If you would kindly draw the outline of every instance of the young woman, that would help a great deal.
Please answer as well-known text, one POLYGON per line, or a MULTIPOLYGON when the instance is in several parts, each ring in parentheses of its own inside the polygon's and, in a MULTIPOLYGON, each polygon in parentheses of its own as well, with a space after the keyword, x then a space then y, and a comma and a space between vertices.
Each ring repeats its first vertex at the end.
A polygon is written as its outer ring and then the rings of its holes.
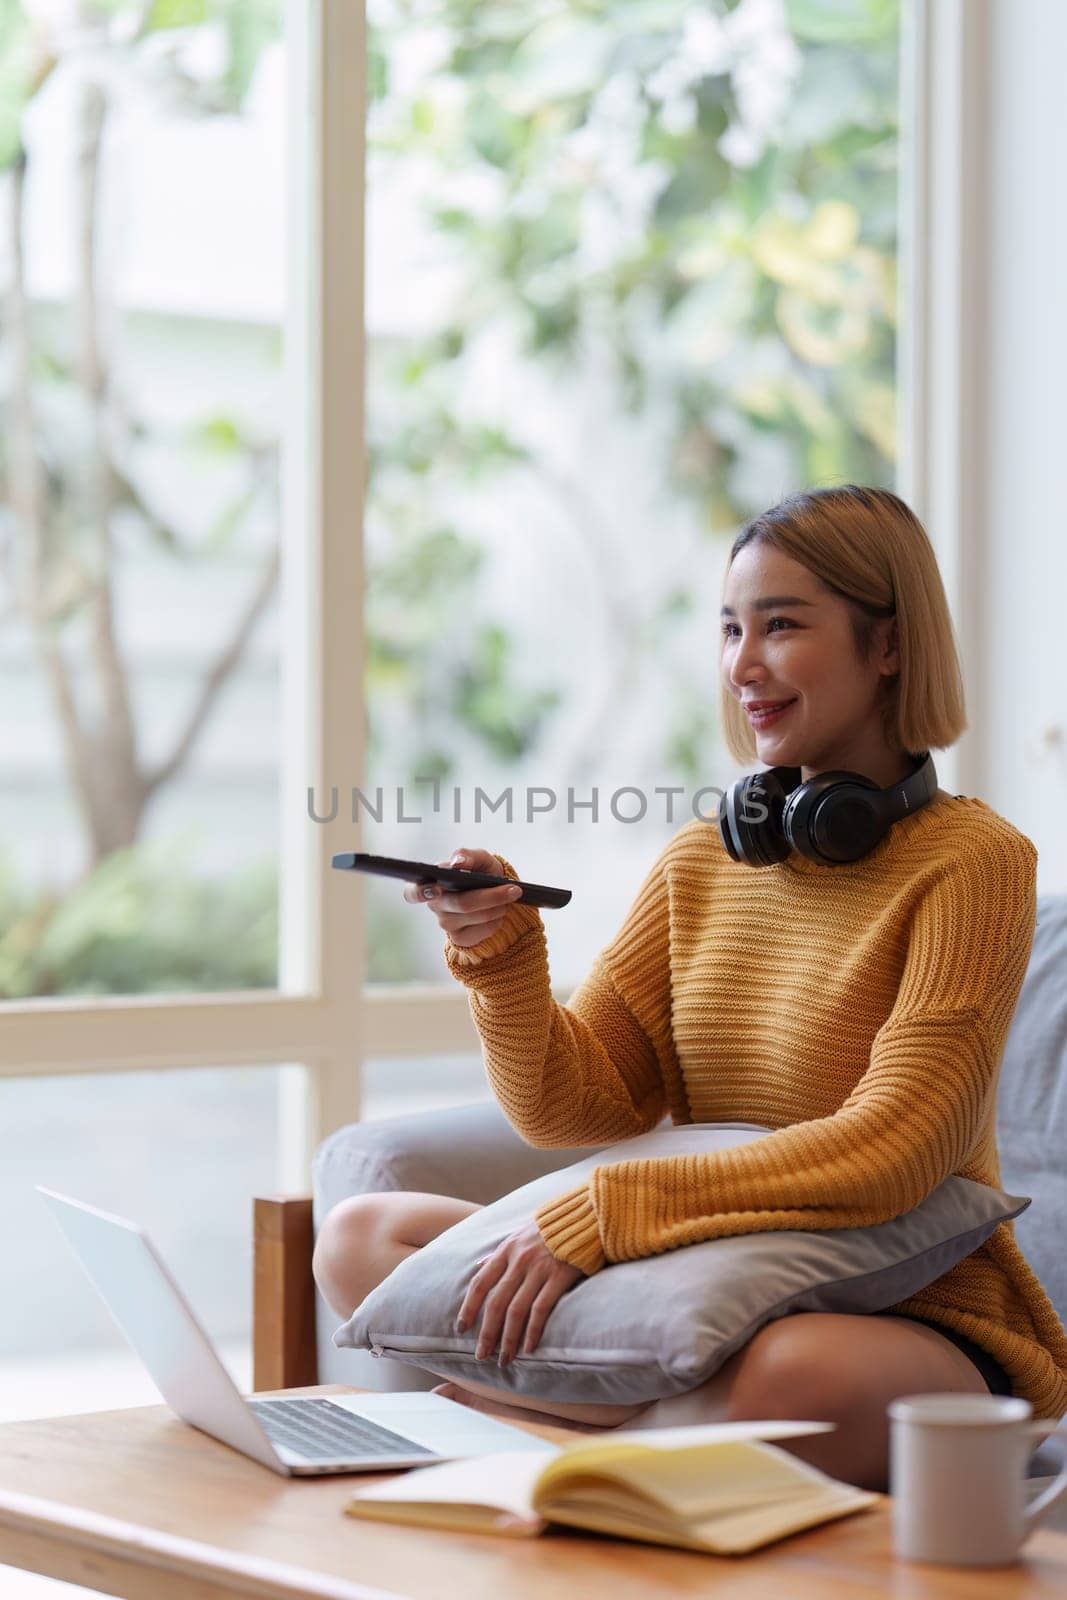
MULTIPOLYGON (((511 886, 457 894, 408 886, 405 899, 426 898, 446 934, 446 965, 469 990, 492 1088, 515 1129, 536 1146, 612 1143, 651 1129, 668 1111, 675 1123, 745 1121, 771 1126, 773 1133, 736 1149, 610 1165, 542 1208, 488 1258, 472 1280, 459 1316, 478 1331, 478 1357, 503 1363, 535 1348, 554 1304, 581 1278, 614 1263, 737 1233, 872 1225, 909 1211, 951 1173, 998 1186, 994 1100, 999 1062, 1034 937, 1036 852, 1030 841, 980 800, 937 791, 856 860, 825 863, 795 848, 755 868, 726 848, 714 819, 683 825, 656 860, 619 931, 565 1007, 552 1000, 542 917, 511 886)), ((851 485, 799 494, 749 523, 732 546, 722 599, 721 684, 726 741, 736 760, 799 769, 803 782, 828 771, 859 774, 886 790, 916 771, 921 754, 952 745, 966 725, 957 652, 936 560, 922 525, 893 493, 851 485)), ((439 1392, 499 1415, 547 1418, 590 1430, 764 1417, 832 1420, 837 1430, 784 1446, 842 1480, 884 1491, 888 1473, 887 1403, 898 1394, 952 1390, 1022 1394, 1041 1418, 1067 1412, 1067 1335, 1006 1222, 984 1245, 914 1297, 880 1315, 796 1313, 766 1325, 699 1389, 643 1407, 533 1402, 486 1384, 441 1384, 439 1392)), ((478 1207, 425 1193, 354 1196, 327 1216, 316 1247, 315 1274, 330 1305, 344 1318, 399 1261, 478 1207)), ((466 849, 452 862, 519 877, 504 859, 466 849)))

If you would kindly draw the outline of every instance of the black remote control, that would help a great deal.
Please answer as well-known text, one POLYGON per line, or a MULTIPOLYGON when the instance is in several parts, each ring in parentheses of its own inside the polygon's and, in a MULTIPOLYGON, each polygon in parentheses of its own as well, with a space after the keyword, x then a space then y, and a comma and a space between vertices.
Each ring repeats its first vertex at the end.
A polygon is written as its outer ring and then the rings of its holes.
POLYGON ((572 897, 571 891, 480 872, 359 852, 342 852, 332 856, 331 864, 335 869, 359 871, 421 883, 437 883, 452 892, 491 887, 517 881, 523 892, 516 904, 523 903, 539 907, 560 908, 566 905, 572 897))

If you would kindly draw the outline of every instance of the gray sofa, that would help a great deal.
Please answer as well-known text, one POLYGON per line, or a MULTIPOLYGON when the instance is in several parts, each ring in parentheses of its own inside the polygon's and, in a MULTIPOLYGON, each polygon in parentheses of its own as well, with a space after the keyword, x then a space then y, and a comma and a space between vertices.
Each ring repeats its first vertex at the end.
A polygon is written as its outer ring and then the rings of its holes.
MULTIPOLYGON (((1031 1196, 1033 1203, 1016 1224, 1018 1241, 1062 1318, 1067 1323, 1067 1257, 1062 1240, 1067 1224, 1067 922, 1067 895, 1040 898, 1032 957, 1005 1048, 998 1097, 998 1131, 1003 1185, 1009 1192, 1031 1196)), ((590 1155, 590 1148, 535 1149, 517 1136, 495 1102, 345 1126, 324 1141, 316 1153, 312 1172, 315 1231, 329 1209, 344 1197, 365 1192, 417 1189, 486 1204, 538 1177, 590 1155)), ((373 1389, 430 1389, 440 1380, 419 1369, 359 1351, 337 1349, 330 1338, 337 1319, 318 1296, 316 1312, 319 1381, 345 1383, 373 1389)))

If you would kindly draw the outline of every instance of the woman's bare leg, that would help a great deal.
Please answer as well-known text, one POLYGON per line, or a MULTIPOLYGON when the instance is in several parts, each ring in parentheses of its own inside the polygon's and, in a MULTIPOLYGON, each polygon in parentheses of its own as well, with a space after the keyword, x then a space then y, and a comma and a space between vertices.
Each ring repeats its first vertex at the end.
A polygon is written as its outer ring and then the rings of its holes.
POLYGON ((794 1419, 834 1422, 833 1432, 776 1442, 784 1449, 833 1476, 860 1487, 885 1492, 888 1486, 889 1401, 903 1394, 938 1392, 988 1392, 974 1364, 935 1328, 893 1316, 798 1313, 765 1325, 713 1378, 693 1391, 658 1401, 630 1425, 635 1428, 664 1427, 723 1420, 794 1419))
POLYGON ((403 1259, 482 1207, 454 1198, 426 1193, 404 1191, 356 1195, 331 1208, 317 1236, 313 1258, 313 1274, 324 1297, 339 1319, 347 1320, 358 1305, 403 1259))
MULTIPOLYGON (((517 1408, 528 1414, 525 1420, 537 1420, 552 1423, 585 1424, 585 1431, 601 1431, 619 1427, 647 1411, 649 1403, 629 1405, 620 1404, 564 1402, 537 1397, 528 1397, 484 1383, 465 1378, 461 1381, 449 1380, 434 1391, 492 1415, 502 1414, 502 1410, 517 1408)), ((513 1367, 522 1358, 516 1358, 513 1367)))
POLYGON ((645 1405, 630 1407, 613 1407, 551 1401, 516 1395, 481 1384, 459 1383, 455 1380, 447 1380, 436 1386, 432 1391, 482 1413, 503 1420, 543 1423, 586 1433, 600 1433, 620 1428, 646 1409, 645 1405), (617 1410, 625 1414, 607 1421, 592 1421, 589 1414, 608 1413, 617 1410))
MULTIPOLYGON (((359 1195, 341 1202, 327 1214, 315 1244, 313 1272, 324 1298, 340 1319, 346 1321, 354 1309, 402 1260, 481 1207, 477 1204, 428 1193, 402 1191, 359 1195)), ((436 1390, 474 1408, 501 1414, 501 1407, 521 1413, 527 1420, 614 1428, 645 1410, 644 1406, 581 1405, 521 1396, 487 1383, 443 1384, 436 1390)), ((485 1366, 491 1371, 494 1364, 487 1359, 485 1366)))

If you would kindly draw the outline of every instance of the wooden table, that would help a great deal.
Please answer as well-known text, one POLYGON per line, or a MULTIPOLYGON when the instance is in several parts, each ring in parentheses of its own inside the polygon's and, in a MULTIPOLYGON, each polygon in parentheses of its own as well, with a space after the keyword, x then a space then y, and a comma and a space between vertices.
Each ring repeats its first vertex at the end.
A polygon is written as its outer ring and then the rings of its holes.
MULTIPOLYGON (((745 1557, 717 1557, 585 1534, 562 1528, 531 1539, 452 1533, 354 1521, 341 1513, 354 1485, 371 1475, 296 1480, 282 1478, 178 1420, 164 1406, 0 1425, 0 1562, 133 1600, 227 1600, 236 1595, 283 1600, 443 1600, 554 1600, 562 1593, 625 1600, 714 1595, 724 1600, 850 1600, 865 1596, 891 1596, 893 1600, 1061 1600, 1067 1592, 1067 1535, 1040 1531, 1028 1542, 1023 1564, 999 1569, 951 1569, 896 1561, 891 1553, 888 1497, 870 1509, 797 1535, 745 1557)), ((530 1424, 530 1431, 560 1442, 585 1435, 530 1424)), ((333 1385, 289 1393, 353 1393, 333 1385)))

